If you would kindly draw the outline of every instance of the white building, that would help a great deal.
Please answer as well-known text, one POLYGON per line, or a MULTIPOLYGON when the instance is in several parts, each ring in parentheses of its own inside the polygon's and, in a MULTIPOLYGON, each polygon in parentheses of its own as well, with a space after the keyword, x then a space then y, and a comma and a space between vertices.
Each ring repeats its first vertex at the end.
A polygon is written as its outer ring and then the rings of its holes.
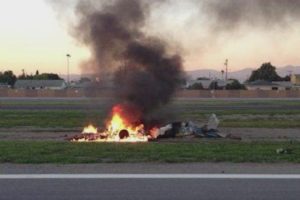
POLYGON ((67 86, 66 82, 63 80, 17 80, 14 86, 14 88, 19 89, 24 89, 39 90, 43 89, 56 90, 62 90, 66 88, 67 86))
POLYGON ((271 82, 263 80, 259 80, 252 82, 248 83, 245 85, 248 91, 249 90, 262 90, 266 91, 275 90, 288 90, 292 89, 293 85, 291 82, 284 81, 282 82, 271 82))

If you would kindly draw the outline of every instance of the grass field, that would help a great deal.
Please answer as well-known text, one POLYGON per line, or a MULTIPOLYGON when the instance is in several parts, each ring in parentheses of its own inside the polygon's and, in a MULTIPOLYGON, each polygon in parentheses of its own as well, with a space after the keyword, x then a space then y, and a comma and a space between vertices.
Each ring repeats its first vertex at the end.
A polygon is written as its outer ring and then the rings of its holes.
MULTIPOLYGON (((161 109, 164 112, 172 112, 170 120, 181 120, 201 122, 205 122, 210 114, 215 113, 221 120, 221 127, 245 127, 249 128, 253 127, 260 128, 300 128, 300 101, 296 100, 236 100, 232 101, 224 100, 176 100, 171 104, 161 109)), ((92 123, 101 126, 106 117, 105 106, 105 101, 101 100, 93 100, 93 107, 90 107, 92 101, 84 100, 79 100, 73 101, 65 100, 23 101, 6 101, 2 100, 0 103, 0 128, 24 127, 51 128, 61 128, 82 127, 89 123, 92 123), (18 109, 13 108, 18 105, 18 109), (7 108, 1 110, 1 107, 7 108)))
POLYGON ((235 162, 239 163, 248 162, 271 163, 278 162, 283 162, 300 163, 300 143, 295 142, 285 143, 263 143, 251 142, 253 143, 238 142, 214 141, 189 144, 187 143, 176 144, 168 143, 129 144, 119 144, 79 143, 53 142, 2 142, 0 144, 0 163, 59 163, 63 164, 76 163, 92 163, 147 162, 177 163, 184 162, 235 162), (275 151, 280 148, 286 148, 291 151, 287 154, 279 154, 275 151))
MULTIPOLYGON (((251 142, 210 140, 212 141, 198 141, 194 143, 171 143, 121 144, 77 143, 46 141, 0 141, 0 163, 78 163, 129 162, 265 162, 269 163, 278 162, 284 162, 300 163, 300 142, 251 142), (290 153, 286 154, 275 153, 278 148, 290 149, 290 153)), ((300 101, 296 100, 176 100, 171 104, 162 108, 160 112, 167 112, 170 120, 183 120, 199 122, 205 122, 211 113, 215 113, 221 119, 221 127, 266 128, 300 128, 300 101)), ((63 128, 70 130, 76 128, 80 129, 90 123, 101 126, 106 116, 107 101, 101 100, 42 100, 10 101, 0 100, 0 127, 5 132, 5 128, 27 128, 31 130, 42 128, 49 128, 54 131, 63 128)))
POLYGON ((0 123, 0 127, 6 128, 19 127, 29 127, 56 128, 65 128, 78 127, 82 127, 89 123, 98 124, 104 120, 104 114, 101 114, 101 112, 92 112, 88 114, 82 111, 70 110, 71 111, 65 110, 58 110, 36 111, 23 110, 17 111, 10 111, 4 110, 6 111, 0 111, 1 118, 0 123))

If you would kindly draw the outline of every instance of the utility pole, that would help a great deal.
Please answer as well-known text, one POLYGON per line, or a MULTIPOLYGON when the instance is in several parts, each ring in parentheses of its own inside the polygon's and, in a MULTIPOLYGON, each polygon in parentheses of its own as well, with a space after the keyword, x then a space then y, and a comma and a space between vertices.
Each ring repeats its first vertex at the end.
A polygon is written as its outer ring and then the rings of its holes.
POLYGON ((228 66, 229 62, 228 59, 226 59, 224 64, 225 66, 225 80, 227 83, 228 79, 228 66))
POLYGON ((67 84, 70 85, 70 61, 71 55, 69 54, 66 55, 67 59, 67 84))
POLYGON ((225 71, 223 70, 221 70, 221 72, 222 78, 221 76, 222 80, 224 80, 224 75, 225 71))
POLYGON ((24 79, 26 77, 25 73, 25 69, 22 69, 22 75, 24 79))

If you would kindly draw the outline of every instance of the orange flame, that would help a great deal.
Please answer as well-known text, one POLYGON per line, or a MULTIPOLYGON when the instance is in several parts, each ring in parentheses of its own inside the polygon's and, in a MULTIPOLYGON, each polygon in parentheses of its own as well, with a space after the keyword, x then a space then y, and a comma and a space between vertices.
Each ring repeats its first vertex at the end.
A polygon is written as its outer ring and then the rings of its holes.
POLYGON ((113 132, 120 131, 118 130, 126 129, 126 126, 123 119, 122 118, 117 112, 116 114, 114 114, 111 120, 109 125, 108 126, 108 130, 112 131, 113 132))
MULTIPOLYGON (((113 108, 112 113, 112 117, 110 121, 106 124, 107 130, 104 132, 99 135, 103 135, 108 136, 103 139, 97 139, 96 142, 147 142, 148 138, 145 134, 144 130, 144 126, 145 125, 141 124, 137 126, 129 124, 127 119, 121 114, 123 110, 121 105, 118 105, 113 108), (127 130, 129 134, 129 137, 121 139, 120 140, 119 133, 123 130, 127 130)), ((94 127, 91 125, 84 129, 83 133, 85 133, 98 134, 98 130, 94 127)))
POLYGON ((92 125, 87 126, 89 127, 85 127, 82 133, 97 134, 98 132, 97 128, 96 128, 92 125))

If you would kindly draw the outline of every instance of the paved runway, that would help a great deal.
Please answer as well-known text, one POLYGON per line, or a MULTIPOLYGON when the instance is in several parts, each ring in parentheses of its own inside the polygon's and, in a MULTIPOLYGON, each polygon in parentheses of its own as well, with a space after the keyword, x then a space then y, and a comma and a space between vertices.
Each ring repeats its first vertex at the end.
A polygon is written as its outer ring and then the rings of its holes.
POLYGON ((67 179, 59 176, 51 178, 49 175, 41 175, 45 177, 28 177, 24 179, 24 177, 10 177, 14 179, 0 178, 0 200, 26 200, 39 199, 48 200, 53 199, 58 200, 73 199, 71 200, 94 199, 99 199, 104 200, 108 199, 117 200, 150 200, 154 199, 159 200, 172 200, 187 199, 196 200, 203 199, 210 200, 225 199, 236 200, 247 199, 264 200, 299 199, 300 193, 300 179, 290 179, 290 175, 280 177, 269 175, 269 177, 264 175, 225 175, 204 175, 198 174, 199 178, 185 178, 186 174, 182 177, 177 178, 163 177, 131 177, 128 175, 122 178, 114 177, 101 177, 89 179, 88 176, 84 178, 76 177, 67 179))
POLYGON ((300 174, 300 164, 286 163, 215 163, 103 163, 99 164, 25 164, 0 164, 0 174, 66 174, 142 174, 146 173, 151 174, 217 174, 287 174, 300 174))

